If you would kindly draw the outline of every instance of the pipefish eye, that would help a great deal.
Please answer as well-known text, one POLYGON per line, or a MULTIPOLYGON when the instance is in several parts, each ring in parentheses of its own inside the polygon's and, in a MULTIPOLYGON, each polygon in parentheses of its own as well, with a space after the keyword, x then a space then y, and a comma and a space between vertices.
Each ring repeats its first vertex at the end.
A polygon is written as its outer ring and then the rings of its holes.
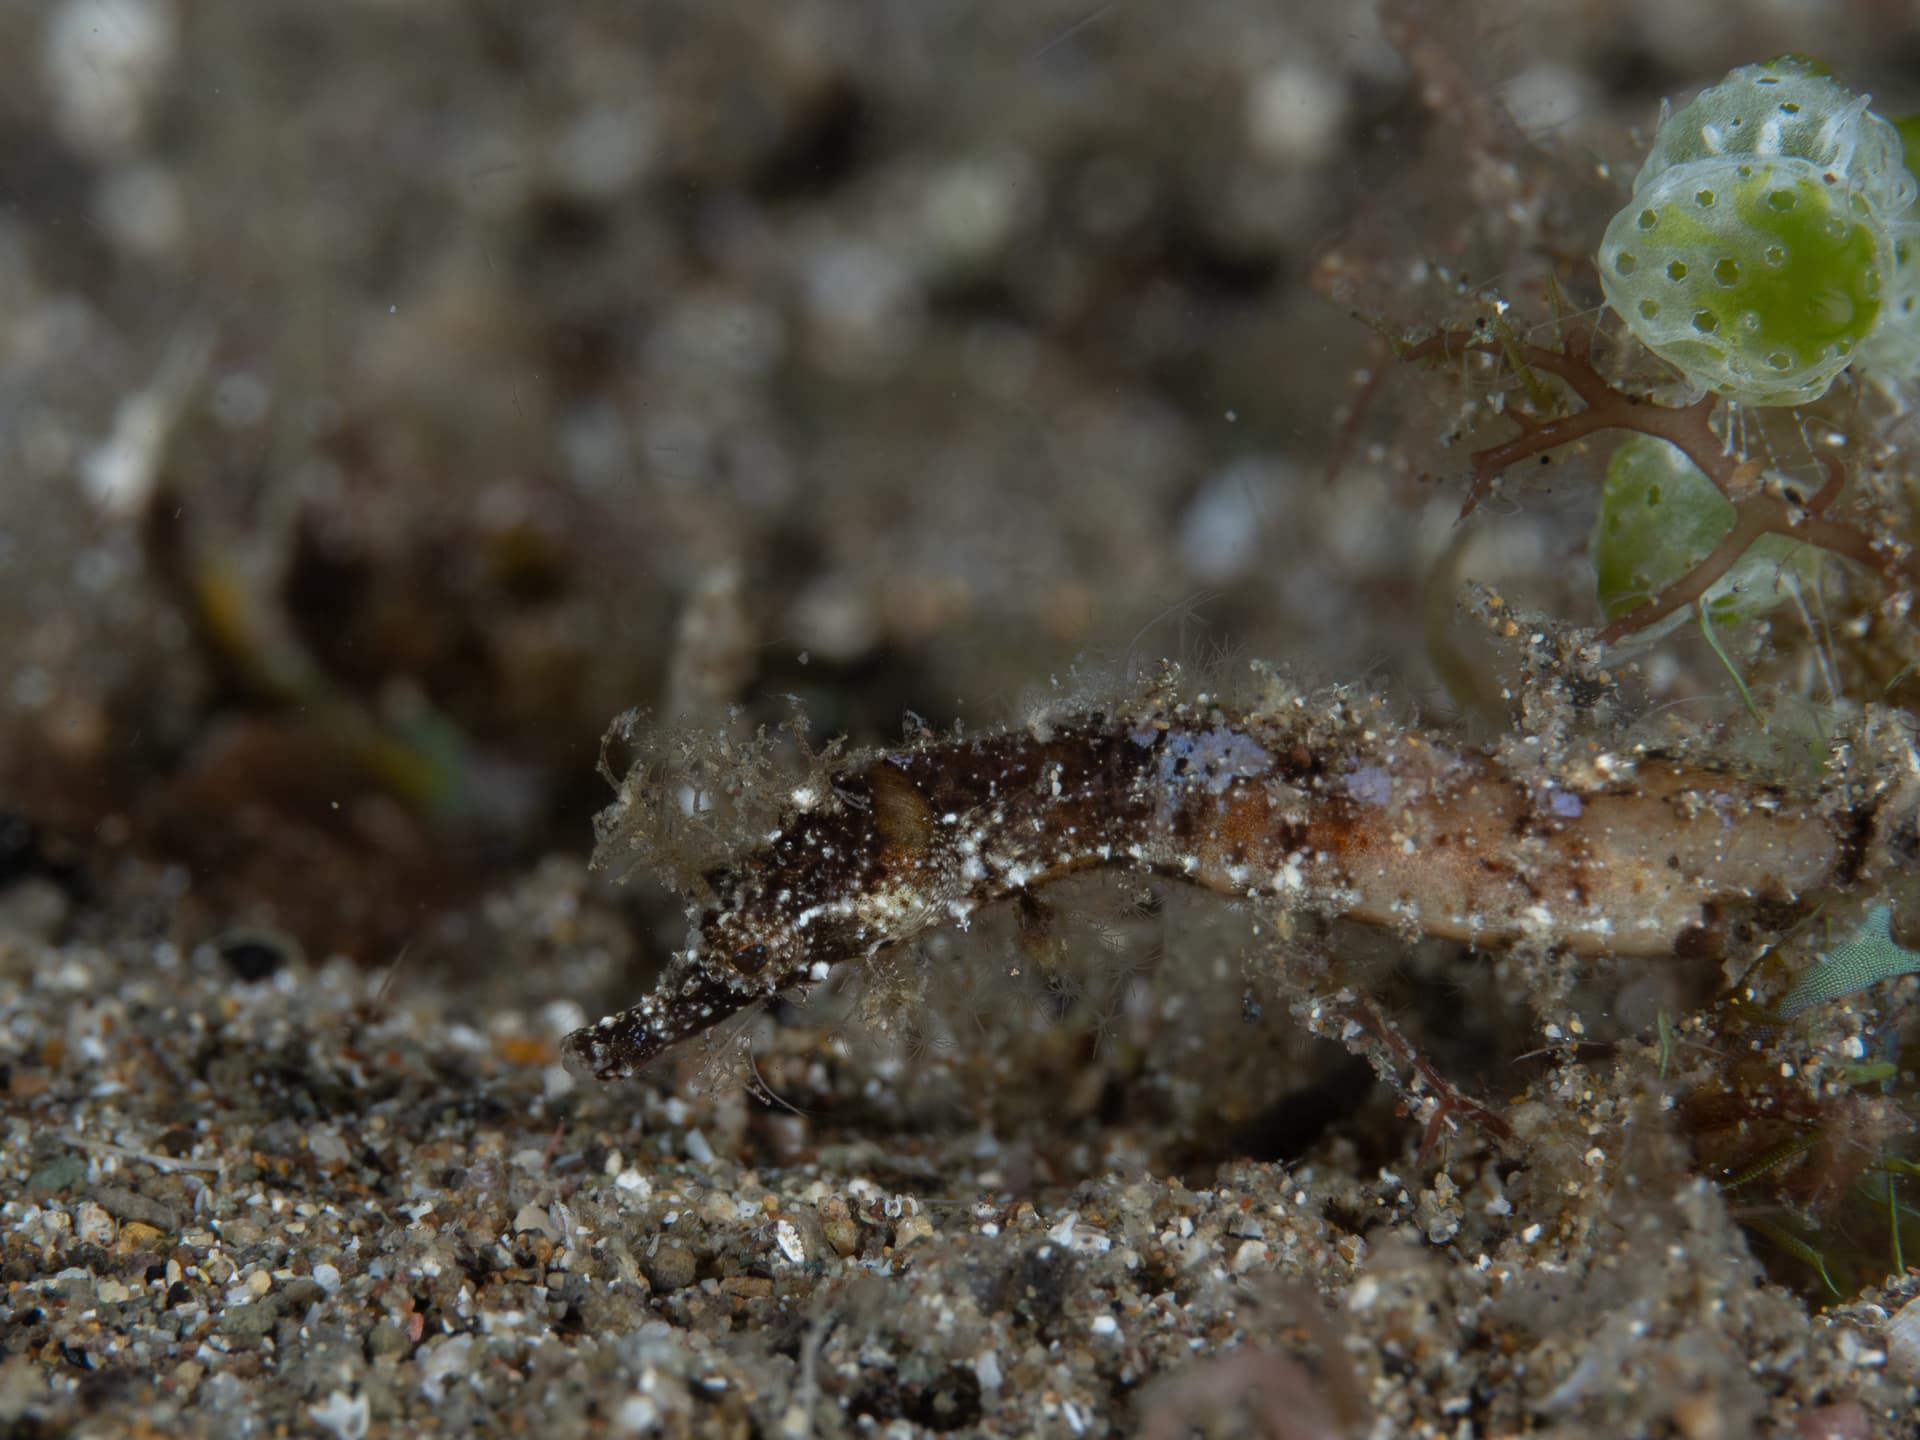
POLYGON ((764 943, 755 943, 738 949, 733 953, 731 963, 736 970, 743 974, 751 975, 759 973, 765 966, 770 956, 769 948, 764 943))

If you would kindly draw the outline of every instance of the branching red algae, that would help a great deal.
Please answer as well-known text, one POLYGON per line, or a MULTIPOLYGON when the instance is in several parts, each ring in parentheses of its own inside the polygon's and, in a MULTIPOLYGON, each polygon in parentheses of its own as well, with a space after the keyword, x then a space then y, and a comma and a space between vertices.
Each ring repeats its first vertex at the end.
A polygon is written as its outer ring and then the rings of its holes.
POLYGON ((1560 349, 1454 331, 1441 331, 1403 349, 1403 361, 1484 355, 1560 380, 1582 404, 1571 412, 1533 415, 1515 406, 1503 412, 1520 428, 1517 436, 1472 454, 1473 480, 1462 509, 1463 519, 1488 495, 1500 474, 1511 466, 1603 430, 1618 429, 1664 440, 1679 449, 1735 507, 1736 522, 1717 546, 1665 590, 1612 621, 1598 636, 1603 643, 1617 643, 1702 600, 1765 535, 1776 535, 1814 545, 1878 573, 1896 593, 1920 581, 1911 551, 1830 515, 1847 482, 1847 469, 1837 457, 1822 453, 1813 457, 1823 473, 1822 485, 1810 496, 1759 484, 1764 468, 1724 442, 1712 423, 1722 397, 1712 393, 1683 406, 1664 405, 1622 389, 1606 379, 1591 361, 1592 330, 1573 328, 1560 349))

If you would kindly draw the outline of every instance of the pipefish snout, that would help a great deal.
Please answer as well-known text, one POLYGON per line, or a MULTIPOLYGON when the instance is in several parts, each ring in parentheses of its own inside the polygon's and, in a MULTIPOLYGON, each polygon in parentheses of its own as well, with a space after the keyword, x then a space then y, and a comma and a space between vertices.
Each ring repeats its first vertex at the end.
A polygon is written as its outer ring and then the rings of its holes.
POLYGON ((707 875, 688 944, 641 1003, 569 1035, 564 1052, 575 1071, 606 1080, 630 1075, 664 1050, 746 1007, 946 924, 965 928, 975 911, 1083 870, 1127 866, 1263 905, 1340 917, 1493 948, 1525 942, 1585 955, 1715 957, 1760 906, 1775 923, 1804 908, 1811 893, 1854 884, 1870 861, 1887 784, 1835 783, 1813 793, 1661 758, 1592 752, 1546 776, 1509 767, 1488 752, 1454 747, 1349 699, 1235 712, 1202 700, 1163 703, 857 755, 763 841, 707 875))

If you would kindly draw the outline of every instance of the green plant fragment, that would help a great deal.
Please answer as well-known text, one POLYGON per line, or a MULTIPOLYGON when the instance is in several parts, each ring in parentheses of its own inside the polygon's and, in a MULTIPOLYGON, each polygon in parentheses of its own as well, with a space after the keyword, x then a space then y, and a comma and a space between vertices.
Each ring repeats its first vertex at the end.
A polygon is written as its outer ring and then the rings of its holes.
POLYGON ((1891 907, 1883 903, 1871 907, 1856 935, 1827 954, 1820 964, 1807 971, 1775 1010, 1781 1018, 1791 1018, 1816 1005, 1849 996, 1883 980, 1920 972, 1920 952, 1900 946, 1892 936, 1891 907))
MULTIPOLYGON (((1736 525, 1736 508, 1676 446, 1655 437, 1637 436, 1619 446, 1609 464, 1592 546, 1598 599, 1607 620, 1616 620, 1656 597, 1699 565, 1736 525)), ((1779 535, 1760 538, 1704 598, 1715 627, 1733 627, 1764 614, 1790 597, 1794 586, 1813 583, 1822 559, 1817 549, 1779 535)), ((1650 632, 1661 635, 1683 621, 1681 612, 1650 632)))

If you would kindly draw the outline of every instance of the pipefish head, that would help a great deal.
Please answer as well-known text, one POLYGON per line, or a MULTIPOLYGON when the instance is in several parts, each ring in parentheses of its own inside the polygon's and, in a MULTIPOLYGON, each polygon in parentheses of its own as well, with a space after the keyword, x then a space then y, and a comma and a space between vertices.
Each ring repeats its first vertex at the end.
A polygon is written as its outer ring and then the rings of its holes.
POLYGON ((824 966, 815 968, 816 955, 831 950, 840 958, 832 940, 836 927, 824 923, 811 932, 790 910, 791 890, 723 868, 706 875, 707 902, 699 907, 686 949, 675 953, 650 993, 636 1005, 567 1036, 562 1059, 575 1074, 600 1080, 630 1077, 669 1047, 700 1033, 787 986, 824 973, 824 966))
POLYGON ((686 948, 675 955, 651 994, 638 1005, 570 1035, 563 1050, 570 1069, 602 1080, 630 1075, 663 1050, 784 989, 820 981, 837 962, 865 956, 909 933, 930 912, 944 869, 936 860, 930 807, 898 760, 886 756, 833 776, 828 797, 796 814, 760 846, 731 864, 707 872, 693 906, 694 923, 686 948))
POLYGON ((684 952, 674 957, 650 994, 634 1006, 571 1033, 562 1044, 562 1059, 569 1071, 579 1077, 605 1081, 631 1077, 669 1047, 704 1030, 750 1004, 756 996, 737 991, 707 969, 695 955, 684 952))

